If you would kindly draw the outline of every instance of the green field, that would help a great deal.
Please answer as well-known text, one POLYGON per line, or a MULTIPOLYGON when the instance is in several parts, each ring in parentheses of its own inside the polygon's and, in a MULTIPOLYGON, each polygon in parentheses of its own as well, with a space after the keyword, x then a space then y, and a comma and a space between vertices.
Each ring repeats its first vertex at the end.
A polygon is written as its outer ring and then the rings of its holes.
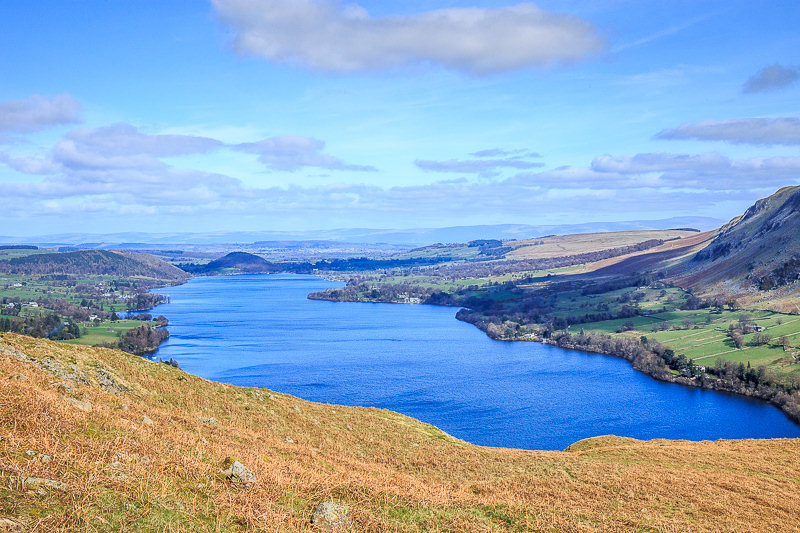
POLYGON ((125 320, 112 321, 104 321, 97 325, 92 324, 80 325, 82 334, 80 338, 63 341, 59 341, 68 344, 73 344, 95 346, 102 344, 109 344, 117 342, 118 335, 122 335, 129 330, 144 325, 155 326, 155 322, 149 321, 125 320))
POLYGON ((683 354, 698 365, 713 366, 718 359, 749 364, 753 367, 764 366, 772 368, 784 374, 800 376, 800 316, 789 315, 759 310, 725 310, 720 313, 707 309, 685 311, 677 310, 630 318, 595 322, 570 327, 573 332, 578 330, 646 337, 670 347, 678 354, 683 354), (763 332, 771 336, 769 344, 758 346, 752 345, 756 334, 752 329, 743 336, 744 345, 738 350, 727 334, 730 324, 737 324, 742 315, 749 315, 756 324, 765 328, 763 332), (629 331, 619 332, 627 323, 635 328, 629 331), (670 329, 653 332, 654 327, 665 325, 670 329), (780 342, 781 336, 786 336, 788 343, 786 349, 780 342))

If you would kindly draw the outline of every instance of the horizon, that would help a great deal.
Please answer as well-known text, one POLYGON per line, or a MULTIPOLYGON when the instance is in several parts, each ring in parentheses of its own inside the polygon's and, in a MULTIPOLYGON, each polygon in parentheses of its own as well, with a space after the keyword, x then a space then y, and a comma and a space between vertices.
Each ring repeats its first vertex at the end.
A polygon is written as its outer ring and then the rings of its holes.
POLYGON ((0 58, 6 77, 0 89, 0 185, 4 194, 1 234, 22 237, 70 233, 324 232, 360 228, 429 229, 507 224, 541 226, 706 217, 727 221, 781 187, 800 183, 799 67, 796 57, 800 12, 787 2, 765 7, 744 1, 679 4, 616 2, 423 2, 235 0, 172 4, 150 1, 121 6, 97 1, 70 4, 14 0, 0 4, 0 16, 7 22, 0 46, 15 53, 0 58))
POLYGON ((453 226, 434 228, 338 228, 296 231, 242 230, 223 230, 204 232, 151 232, 135 231, 100 233, 69 232, 22 236, 0 235, 0 245, 39 245, 46 248, 55 245, 92 247, 117 245, 172 246, 252 245, 270 242, 279 243, 326 243, 364 245, 428 246, 437 242, 461 243, 477 239, 521 240, 557 235, 563 235, 680 229, 690 229, 700 232, 713 230, 724 224, 726 220, 709 217, 674 217, 669 219, 580 223, 574 224, 552 225, 501 224, 491 225, 453 226))

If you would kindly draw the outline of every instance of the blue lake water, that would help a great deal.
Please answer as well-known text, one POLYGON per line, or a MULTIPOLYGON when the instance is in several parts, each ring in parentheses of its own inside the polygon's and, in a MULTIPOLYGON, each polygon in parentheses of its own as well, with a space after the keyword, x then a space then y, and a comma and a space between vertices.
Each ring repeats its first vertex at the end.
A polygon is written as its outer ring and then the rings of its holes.
POLYGON ((658 382, 638 372, 622 359, 573 351, 535 343, 493 341, 474 326, 455 320, 455 308, 413 305, 332 302, 307 300, 307 293, 341 285, 315 277, 288 275, 198 277, 184 285, 157 290, 172 300, 152 311, 169 317, 171 336, 155 356, 176 359, 185 371, 212 380, 245 386, 264 387, 319 402, 388 408, 430 423, 457 437, 476 444, 532 449, 562 449, 581 438, 609 434, 645 439, 660 438, 700 440, 726 438, 800 437, 800 429, 773 406, 741 397, 658 382))

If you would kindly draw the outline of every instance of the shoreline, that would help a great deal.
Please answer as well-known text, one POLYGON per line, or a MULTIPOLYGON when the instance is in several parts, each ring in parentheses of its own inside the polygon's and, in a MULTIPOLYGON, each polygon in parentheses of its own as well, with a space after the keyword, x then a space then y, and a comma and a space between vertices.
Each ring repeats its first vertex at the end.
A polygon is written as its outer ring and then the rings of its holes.
MULTIPOLYGON (((478 320, 469 320, 460 312, 466 308, 462 308, 456 315, 456 319, 472 325, 494 340, 506 342, 536 342, 566 349, 618 358, 625 360, 630 363, 632 368, 660 382, 669 383, 706 390, 725 393, 759 400, 774 406, 787 416, 790 421, 800 427, 800 410, 797 406, 787 402, 785 397, 782 404, 776 397, 783 393, 770 393, 754 388, 745 387, 744 391, 727 386, 721 379, 715 378, 705 381, 696 377, 675 376, 671 372, 667 374, 663 372, 657 373, 652 368, 634 364, 632 360, 613 352, 596 349, 589 349, 573 343, 565 343, 561 344, 556 341, 536 336, 525 339, 521 338, 500 338, 492 336, 478 320)), ((705 372, 702 376, 709 376, 705 372)))

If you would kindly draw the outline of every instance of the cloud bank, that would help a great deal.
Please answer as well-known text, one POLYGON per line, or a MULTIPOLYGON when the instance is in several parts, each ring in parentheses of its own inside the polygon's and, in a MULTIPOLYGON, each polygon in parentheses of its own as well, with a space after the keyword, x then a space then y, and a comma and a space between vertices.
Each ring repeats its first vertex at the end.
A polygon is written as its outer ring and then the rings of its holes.
POLYGON ((479 159, 463 160, 452 159, 448 160, 417 160, 413 163, 422 170, 433 172, 475 174, 484 177, 493 177, 499 175, 502 169, 513 169, 522 170, 543 167, 545 163, 528 161, 527 158, 540 157, 535 153, 528 153, 524 155, 517 155, 511 156, 510 154, 524 153, 526 151, 507 151, 499 149, 489 149, 471 153, 479 159), (490 157, 502 155, 508 156, 500 159, 490 157))
POLYGON ((23 133, 29 133, 45 129, 52 126, 79 122, 80 107, 73 97, 67 94, 63 94, 53 97, 34 95, 22 100, 0 103, 0 132, 23 133))
POLYGON ((756 93, 767 92, 782 89, 792 85, 800 79, 800 67, 786 66, 776 64, 764 68, 749 78, 743 86, 742 91, 745 93, 756 93))
POLYGON ((270 169, 280 171, 293 171, 306 167, 315 167, 330 170, 370 171, 377 171, 373 166, 348 164, 335 157, 322 153, 325 145, 324 141, 302 136, 286 135, 268 138, 257 142, 234 145, 235 150, 259 155, 258 160, 270 169))
POLYGON ((786 118, 753 118, 726 120, 719 121, 709 120, 696 123, 685 123, 673 129, 663 130, 656 135, 655 139, 680 140, 691 139, 709 141, 722 141, 737 144, 768 145, 795 145, 800 144, 800 117, 788 117, 786 118))
POLYGON ((541 67, 583 59, 605 50, 605 40, 589 22, 576 17, 545 11, 529 3, 497 8, 458 8, 434 10, 415 15, 403 16, 373 17, 363 8, 355 4, 345 5, 333 0, 212 0, 220 19, 232 29, 234 50, 274 61, 295 63, 317 70, 340 72, 374 71, 420 62, 436 64, 458 71, 485 74, 532 67, 541 67))

